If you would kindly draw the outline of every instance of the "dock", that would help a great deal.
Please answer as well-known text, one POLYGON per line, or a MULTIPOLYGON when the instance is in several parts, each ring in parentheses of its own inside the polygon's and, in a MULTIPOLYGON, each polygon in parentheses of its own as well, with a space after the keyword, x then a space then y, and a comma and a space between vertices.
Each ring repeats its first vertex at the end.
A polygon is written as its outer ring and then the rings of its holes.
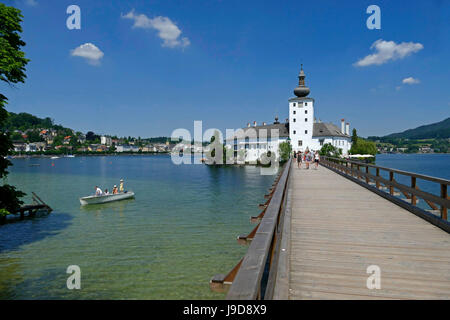
POLYGON ((320 168, 299 169, 290 160, 275 180, 274 185, 266 196, 268 200, 261 206, 263 210, 259 216, 251 217, 251 221, 258 224, 250 234, 237 237, 239 243, 248 245, 248 252, 228 274, 214 276, 210 282, 211 289, 226 292, 226 299, 256 300, 261 299, 292 299, 450 299, 450 224, 446 213, 450 203, 447 193, 448 180, 347 160, 322 157, 320 168), (432 194, 419 189, 423 180, 439 185, 440 194, 432 194), (408 177, 410 184, 402 184, 397 181, 398 176, 408 177), (429 209, 418 208, 419 200, 424 202, 429 209))
MULTIPOLYGON (((32 193, 33 204, 24 205, 19 208, 17 213, 19 214, 20 220, 24 219, 26 215, 29 217, 34 217, 38 211, 46 211, 49 213, 54 210, 48 205, 42 199, 33 192, 32 193)), ((4 223, 7 221, 6 216, 2 216, 1 218, 0 216, 0 223, 4 223)))

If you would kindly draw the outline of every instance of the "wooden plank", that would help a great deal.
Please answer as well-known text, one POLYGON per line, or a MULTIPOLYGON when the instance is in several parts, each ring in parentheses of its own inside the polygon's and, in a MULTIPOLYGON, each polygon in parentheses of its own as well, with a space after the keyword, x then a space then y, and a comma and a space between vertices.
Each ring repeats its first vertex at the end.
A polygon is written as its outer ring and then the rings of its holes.
MULTIPOLYGON (((450 235, 444 231, 397 205, 320 165, 319 170, 298 170, 293 167, 291 188, 292 196, 291 225, 290 236, 289 299, 450 299, 450 235), (378 265, 381 270, 381 289, 369 290, 366 286, 368 265, 378 265)), ((376 184, 385 182, 374 175, 376 184)), ((415 191, 416 184, 414 180, 409 188, 415 191)), ((360 172, 364 180, 366 172, 360 172)))

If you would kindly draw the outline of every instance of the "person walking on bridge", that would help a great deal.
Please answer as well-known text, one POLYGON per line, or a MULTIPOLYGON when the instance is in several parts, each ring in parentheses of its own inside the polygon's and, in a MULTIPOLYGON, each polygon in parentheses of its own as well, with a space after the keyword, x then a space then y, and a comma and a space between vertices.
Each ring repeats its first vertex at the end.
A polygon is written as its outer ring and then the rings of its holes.
POLYGON ((303 156, 301 151, 298 151, 297 156, 297 164, 299 169, 301 169, 302 162, 302 158, 303 156))
POLYGON ((318 151, 316 151, 314 155, 315 168, 317 171, 319 163, 320 159, 320 156, 318 151))
POLYGON ((310 164, 311 160, 311 153, 308 151, 310 150, 306 151, 305 158, 306 169, 309 169, 310 164))

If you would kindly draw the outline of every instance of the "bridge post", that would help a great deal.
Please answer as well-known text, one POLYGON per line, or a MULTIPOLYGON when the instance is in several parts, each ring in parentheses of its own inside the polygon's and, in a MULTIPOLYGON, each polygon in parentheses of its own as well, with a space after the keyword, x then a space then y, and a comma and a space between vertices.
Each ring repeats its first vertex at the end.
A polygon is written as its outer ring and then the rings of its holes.
MULTIPOLYGON (((417 189, 416 184, 416 177, 412 176, 411 177, 411 188, 416 189, 417 189)), ((412 205, 416 205, 416 199, 417 199, 415 194, 411 194, 411 203, 412 205)))
MULTIPOLYGON (((389 181, 392 183, 394 180, 394 173, 391 171, 389 171, 389 181)), ((389 187, 390 193, 390 195, 394 195, 394 188, 391 184, 389 187)))
MULTIPOLYGON (((445 184, 441 184, 441 198, 446 199, 447 199, 447 185, 445 184)), ((441 206, 441 218, 446 221, 447 221, 447 210, 448 208, 442 205, 441 206)))
MULTIPOLYGON (((380 177, 380 169, 378 168, 376 168, 376 175, 378 179, 380 177)), ((376 188, 379 189, 380 189, 380 184, 379 180, 377 180, 376 183, 376 188)))

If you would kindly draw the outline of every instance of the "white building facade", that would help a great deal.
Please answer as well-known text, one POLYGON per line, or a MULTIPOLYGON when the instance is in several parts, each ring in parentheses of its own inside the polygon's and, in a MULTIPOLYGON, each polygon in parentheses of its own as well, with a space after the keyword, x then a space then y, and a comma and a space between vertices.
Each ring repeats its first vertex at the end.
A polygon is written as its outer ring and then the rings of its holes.
POLYGON ((112 144, 112 138, 108 136, 101 136, 101 143, 102 145, 111 146, 112 144))
POLYGON ((292 147, 293 151, 317 151, 321 149, 323 145, 329 143, 337 148, 341 149, 343 156, 347 155, 351 147, 351 138, 349 132, 349 123, 345 123, 344 119, 341 120, 341 129, 331 123, 324 123, 320 121, 316 121, 314 108, 315 100, 309 96, 310 90, 305 84, 305 74, 302 67, 299 76, 299 84, 294 90, 295 97, 289 99, 289 117, 285 123, 279 123, 277 117, 273 124, 257 126, 255 121, 253 126, 247 125, 247 128, 240 129, 235 135, 226 139, 227 145, 231 145, 234 151, 234 157, 239 159, 239 154, 245 156, 245 162, 255 162, 260 159, 263 154, 269 151, 275 152, 277 159, 279 156, 279 144, 283 142, 289 141, 292 147), (273 130, 278 130, 278 135, 271 133, 273 130))

